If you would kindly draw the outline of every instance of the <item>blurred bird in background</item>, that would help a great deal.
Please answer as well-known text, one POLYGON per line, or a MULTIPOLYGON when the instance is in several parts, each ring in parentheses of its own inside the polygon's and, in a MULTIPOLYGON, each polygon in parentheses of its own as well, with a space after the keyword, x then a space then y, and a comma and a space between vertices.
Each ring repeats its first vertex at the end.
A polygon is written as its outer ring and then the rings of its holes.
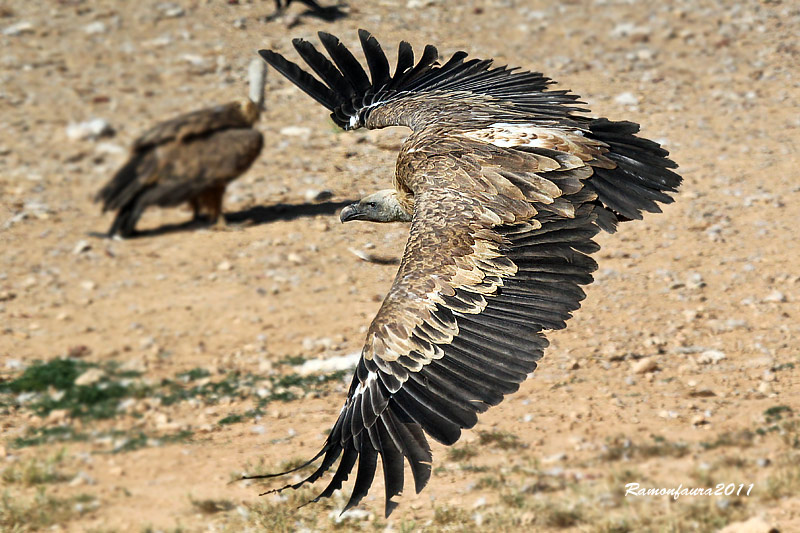
POLYGON ((223 224, 222 203, 227 185, 245 172, 260 154, 263 144, 262 134, 254 128, 263 108, 266 66, 262 60, 254 60, 249 67, 249 98, 191 112, 157 124, 134 142, 129 159, 95 197, 95 201, 103 202, 103 211, 117 211, 108 233, 110 237, 116 236, 129 237, 135 235, 137 222, 148 205, 175 206, 187 202, 192 206, 195 221, 206 215, 211 223, 223 224))

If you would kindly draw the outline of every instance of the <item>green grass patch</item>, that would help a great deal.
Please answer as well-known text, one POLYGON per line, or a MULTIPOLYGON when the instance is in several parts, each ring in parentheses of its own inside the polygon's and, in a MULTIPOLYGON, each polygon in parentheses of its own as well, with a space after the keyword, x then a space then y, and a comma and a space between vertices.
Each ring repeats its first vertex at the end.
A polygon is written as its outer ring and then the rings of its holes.
POLYGON ((24 407, 43 417, 55 410, 65 410, 72 418, 89 419, 107 419, 116 415, 119 402, 126 397, 145 397, 150 390, 133 380, 139 373, 128 371, 122 372, 117 370, 117 365, 109 363, 102 368, 101 377, 92 384, 76 384, 76 380, 87 371, 98 366, 94 364, 72 359, 59 358, 44 362, 37 362, 28 367, 19 378, 0 385, 0 395, 31 395, 21 402, 24 407))
POLYGON ((177 378, 185 383, 186 383, 200 379, 210 376, 210 372, 206 369, 197 367, 188 371, 177 374, 177 378))
POLYGON ((792 410, 789 406, 783 405, 779 405, 777 406, 771 407, 764 411, 766 423, 774 423, 781 420, 786 416, 789 417, 793 414, 792 410))

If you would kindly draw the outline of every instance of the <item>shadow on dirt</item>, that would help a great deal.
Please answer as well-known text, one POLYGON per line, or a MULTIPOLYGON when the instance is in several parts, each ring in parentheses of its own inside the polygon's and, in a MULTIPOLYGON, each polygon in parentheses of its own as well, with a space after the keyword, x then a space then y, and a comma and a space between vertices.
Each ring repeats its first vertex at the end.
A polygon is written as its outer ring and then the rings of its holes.
MULTIPOLYGON (((268 223, 280 220, 286 221, 293 220, 303 217, 312 217, 320 215, 333 215, 342 208, 357 200, 344 200, 346 201, 293 204, 277 204, 269 206, 255 206, 241 211, 228 213, 224 215, 226 223, 231 225, 228 229, 234 230, 268 223)), ((203 220, 189 220, 182 223, 164 225, 156 228, 138 231, 131 238, 154 237, 172 233, 214 228, 214 224, 203 220)), ((101 238, 107 237, 107 233, 89 232, 89 236, 101 238)))
POLYGON ((258 225, 279 220, 288 221, 303 217, 311 217, 321 215, 333 215, 342 208, 359 200, 345 200, 337 202, 330 201, 317 203, 287 204, 279 204, 268 206, 256 206, 242 211, 226 214, 225 218, 228 223, 252 225, 258 225))

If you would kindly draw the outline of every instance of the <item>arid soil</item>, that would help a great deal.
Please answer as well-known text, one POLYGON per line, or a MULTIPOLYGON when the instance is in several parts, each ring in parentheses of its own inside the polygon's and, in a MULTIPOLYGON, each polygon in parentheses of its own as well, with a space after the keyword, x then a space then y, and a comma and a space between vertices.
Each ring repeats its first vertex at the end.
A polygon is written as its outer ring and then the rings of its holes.
POLYGON ((800 531, 800 270, 797 266, 800 168, 800 6, 788 1, 621 1, 467 0, 351 1, 349 17, 331 23, 300 16, 302 4, 272 22, 273 2, 46 1, 0 4, 0 531, 326 531, 712 531, 749 520, 755 531, 800 531), (112 220, 91 199, 122 162, 133 139, 159 119, 246 95, 246 66, 258 48, 274 48, 296 59, 290 40, 326 30, 357 48, 357 27, 374 32, 393 61, 397 41, 437 45, 444 59, 456 50, 545 73, 582 96, 596 115, 642 123, 642 133, 668 148, 686 180, 673 205, 600 238, 597 279, 566 330, 548 334, 553 343, 535 374, 450 450, 434 444, 434 475, 420 496, 408 489, 390 520, 384 520, 382 475, 357 511, 338 518, 346 497, 295 509, 315 493, 258 496, 286 481, 228 483, 244 473, 271 472, 315 454, 339 411, 350 373, 301 375, 301 362, 354 354, 392 281, 408 228, 337 221, 342 203, 389 185, 404 130, 339 132, 322 109, 274 71, 269 73, 266 110, 259 125, 267 141, 260 158, 226 195, 227 231, 186 224, 192 214, 185 209, 149 210, 140 223, 144 236, 122 241, 102 237, 112 220), (646 488, 744 486, 739 495, 625 496, 627 482, 646 488), (70 127, 95 118, 105 120, 116 133, 81 140, 70 127))

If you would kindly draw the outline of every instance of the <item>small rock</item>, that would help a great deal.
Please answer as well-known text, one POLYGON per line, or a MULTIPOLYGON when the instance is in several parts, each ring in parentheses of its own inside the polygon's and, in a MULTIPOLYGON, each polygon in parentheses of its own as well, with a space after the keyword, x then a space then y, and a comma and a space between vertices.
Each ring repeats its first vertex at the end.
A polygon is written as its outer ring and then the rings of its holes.
POLYGON ((305 361, 296 371, 301 375, 306 375, 318 373, 328 373, 343 370, 349 370, 354 368, 357 364, 361 355, 359 351, 347 355, 327 358, 328 359, 310 359, 305 361))
POLYGON ((88 34, 101 34, 107 32, 107 28, 105 24, 101 21, 96 21, 89 24, 84 27, 84 32, 88 34))
POLYGON ((769 524, 762 517, 758 516, 745 521, 730 523, 719 531, 719 533, 779 533, 778 528, 769 524))
POLYGON ((81 471, 70 481, 69 486, 92 485, 96 484, 96 481, 84 471, 81 471))
POLYGON ((7 27, 3 29, 2 34, 8 36, 17 36, 25 34, 34 32, 34 25, 31 23, 26 21, 22 21, 7 27))
POLYGON ((351 509, 341 513, 337 510, 331 511, 329 516, 334 523, 339 524, 345 521, 359 522, 372 520, 374 516, 372 512, 360 509, 351 509))
POLYGON ((487 501, 486 497, 479 497, 474 503, 472 507, 475 509, 483 507, 487 504, 487 501))
POLYGON ((50 412, 46 420, 48 424, 60 425, 64 423, 68 417, 69 411, 65 409, 55 409, 50 412))
POLYGON ((255 425, 250 428, 251 432, 258 435, 264 435, 266 432, 266 428, 262 425, 255 425))
POLYGON ((153 417, 153 421, 157 429, 162 429, 166 428, 170 425, 170 421, 168 416, 162 412, 158 412, 153 417))
POLYGON ((80 283, 80 287, 86 291, 90 291, 94 290, 97 286, 97 284, 93 281, 89 280, 85 280, 80 283))
POLYGON ((82 253, 91 249, 91 246, 89 242, 85 240, 79 240, 76 244, 72 252, 73 254, 78 255, 82 253))
POLYGON ((701 274, 696 272, 690 274, 687 278, 686 284, 685 284, 688 289, 696 290, 705 287, 706 283, 703 278, 701 274))
MULTIPOLYGON (((16 294, 12 292, 8 291, 1 291, 0 294, 0 302, 3 302, 12 300, 16 298, 16 294)), ((34 282, 35 284, 35 279, 34 282)))
POLYGON ((125 372, 133 372, 144 373, 147 368, 145 361, 141 359, 130 359, 122 364, 119 368, 120 371, 125 372))
POLYGON ((697 426, 699 426, 704 425, 709 423, 704 415, 700 414, 694 416, 691 420, 692 425, 697 426))
POLYGON ((645 357, 634 363, 631 367, 631 371, 636 374, 644 374, 656 371, 659 368, 656 360, 650 357, 645 357))
POLYGON ((768 396, 774 392, 774 390, 772 386, 769 382, 762 381, 759 385, 757 389, 760 393, 766 396, 768 396))
POLYGON ((217 270, 222 271, 228 271, 232 269, 233 268, 232 264, 228 261, 223 261, 217 265, 217 270))
POLYGON ((726 354, 724 352, 717 350, 707 350, 698 355, 696 359, 697 363, 706 365, 709 364, 716 364, 726 358, 726 354))
POLYGON ((756 460, 757 467, 758 466, 762 468, 763 468, 767 467, 771 465, 771 460, 768 458, 760 458, 756 460))
POLYGON ((306 191, 304 196, 306 201, 311 202, 320 202, 329 200, 333 197, 333 193, 329 190, 323 190, 321 191, 313 189, 310 189, 306 191))
POLYGON ((279 132, 281 136, 288 136, 301 137, 308 138, 311 134, 311 129, 306 127, 292 126, 288 126, 283 128, 279 132))
POLYGON ((552 455, 541 459, 541 464, 551 464, 563 461, 567 459, 567 455, 563 452, 561 453, 552 455))
POLYGON ((161 12, 162 16, 169 18, 176 18, 181 17, 185 15, 185 10, 179 5, 175 3, 171 2, 164 2, 166 3, 161 3, 156 6, 156 9, 161 12))
POLYGON ((71 123, 67 126, 66 133, 67 137, 72 140, 95 140, 102 137, 109 137, 114 135, 115 131, 108 121, 102 118, 95 118, 90 120, 78 123, 71 123))
POLYGON ((86 386, 91 385, 99 381, 106 376, 102 369, 96 368, 90 368, 82 374, 75 380, 74 384, 80 386, 86 386))
POLYGON ((764 296, 763 302, 770 303, 784 303, 787 301, 787 297, 781 292, 776 290, 768 294, 765 298, 764 296))
POLYGON ((620 105, 631 106, 639 105, 639 100, 633 93, 627 92, 623 92, 615 97, 615 102, 620 105))

